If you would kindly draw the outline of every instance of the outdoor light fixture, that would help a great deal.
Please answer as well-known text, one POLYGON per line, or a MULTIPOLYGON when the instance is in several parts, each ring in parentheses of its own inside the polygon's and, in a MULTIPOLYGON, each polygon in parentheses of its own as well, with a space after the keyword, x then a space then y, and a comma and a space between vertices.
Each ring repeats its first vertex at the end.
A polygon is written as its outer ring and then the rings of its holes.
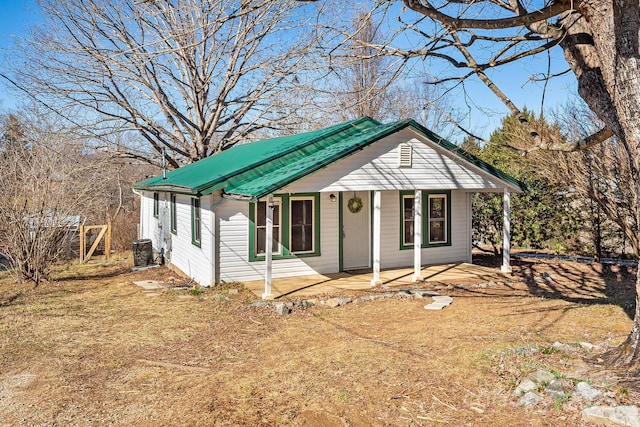
POLYGON ((331 201, 332 202, 336 202, 337 197, 336 196, 336 195, 332 193, 332 195, 331 193, 329 197, 331 201))

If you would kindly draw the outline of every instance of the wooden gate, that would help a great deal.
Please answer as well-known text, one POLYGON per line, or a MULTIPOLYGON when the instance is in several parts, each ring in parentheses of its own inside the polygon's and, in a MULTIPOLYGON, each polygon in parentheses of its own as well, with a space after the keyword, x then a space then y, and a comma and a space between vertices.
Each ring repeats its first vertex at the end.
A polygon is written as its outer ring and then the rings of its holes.
POLYGON ((83 263, 90 259, 93 255, 101 241, 104 239, 104 255, 106 260, 110 259, 111 245, 111 223, 110 220, 107 224, 103 225, 80 226, 80 263, 83 263), (98 235, 87 252, 87 231, 99 229, 98 235))

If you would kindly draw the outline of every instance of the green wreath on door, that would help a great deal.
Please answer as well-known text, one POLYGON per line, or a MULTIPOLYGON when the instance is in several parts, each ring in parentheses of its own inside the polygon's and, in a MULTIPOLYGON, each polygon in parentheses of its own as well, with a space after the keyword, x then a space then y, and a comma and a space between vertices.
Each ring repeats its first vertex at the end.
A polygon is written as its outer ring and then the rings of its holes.
POLYGON ((363 203, 361 198, 357 197, 352 197, 348 202, 347 206, 350 212, 355 213, 357 213, 361 211, 363 207, 363 203))

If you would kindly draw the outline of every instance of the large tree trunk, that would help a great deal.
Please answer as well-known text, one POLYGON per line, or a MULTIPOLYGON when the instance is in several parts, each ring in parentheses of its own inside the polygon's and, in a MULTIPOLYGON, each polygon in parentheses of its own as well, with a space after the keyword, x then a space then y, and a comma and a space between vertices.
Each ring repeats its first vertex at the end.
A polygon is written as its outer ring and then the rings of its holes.
MULTIPOLYGON (((619 144, 623 146, 628 154, 630 170, 635 184, 633 198, 636 209, 636 229, 640 231, 640 182, 639 178, 640 164, 640 85, 639 52, 640 6, 637 0, 586 0, 579 5, 579 14, 567 15, 563 20, 576 24, 569 31, 571 39, 563 44, 566 56, 578 78, 579 92, 592 109, 613 131, 619 144)), ((640 369, 640 268, 636 278, 636 304, 634 321, 632 331, 614 359, 616 365, 632 365, 640 369)))

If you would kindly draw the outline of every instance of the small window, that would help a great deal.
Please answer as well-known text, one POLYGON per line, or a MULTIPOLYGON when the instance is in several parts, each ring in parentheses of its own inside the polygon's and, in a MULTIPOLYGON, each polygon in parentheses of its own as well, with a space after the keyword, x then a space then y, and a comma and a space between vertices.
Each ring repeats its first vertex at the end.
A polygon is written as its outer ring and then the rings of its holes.
POLYGON ((192 243, 197 246, 200 246, 201 242, 201 202, 200 198, 191 198, 191 205, 192 219, 191 223, 192 227, 192 243))
POLYGON ((158 192, 154 192, 153 195, 153 215, 154 217, 158 217, 159 215, 159 194, 158 192))
POLYGON ((170 196, 170 227, 171 231, 173 234, 177 234, 177 221, 176 200, 176 195, 172 193, 170 196))
POLYGON ((429 195, 429 244, 441 244, 447 242, 446 208, 446 195, 437 194, 439 195, 429 195))
MULTIPOLYGON (((266 225, 267 201, 260 201, 255 204, 255 219, 256 255, 264 255, 266 247, 266 225)), ((273 231, 272 242, 272 254, 280 254, 281 226, 281 213, 279 199, 274 199, 272 233, 273 231)))
POLYGON ((414 196, 407 196, 402 196, 403 222, 403 245, 412 245, 414 242, 414 229, 415 223, 414 218, 414 202, 415 204, 414 196))
POLYGON ((412 167, 412 145, 408 143, 401 143, 399 147, 399 167, 412 167))
POLYGON ((314 197, 309 198, 292 198, 290 204, 290 253, 307 253, 314 252, 314 197))

